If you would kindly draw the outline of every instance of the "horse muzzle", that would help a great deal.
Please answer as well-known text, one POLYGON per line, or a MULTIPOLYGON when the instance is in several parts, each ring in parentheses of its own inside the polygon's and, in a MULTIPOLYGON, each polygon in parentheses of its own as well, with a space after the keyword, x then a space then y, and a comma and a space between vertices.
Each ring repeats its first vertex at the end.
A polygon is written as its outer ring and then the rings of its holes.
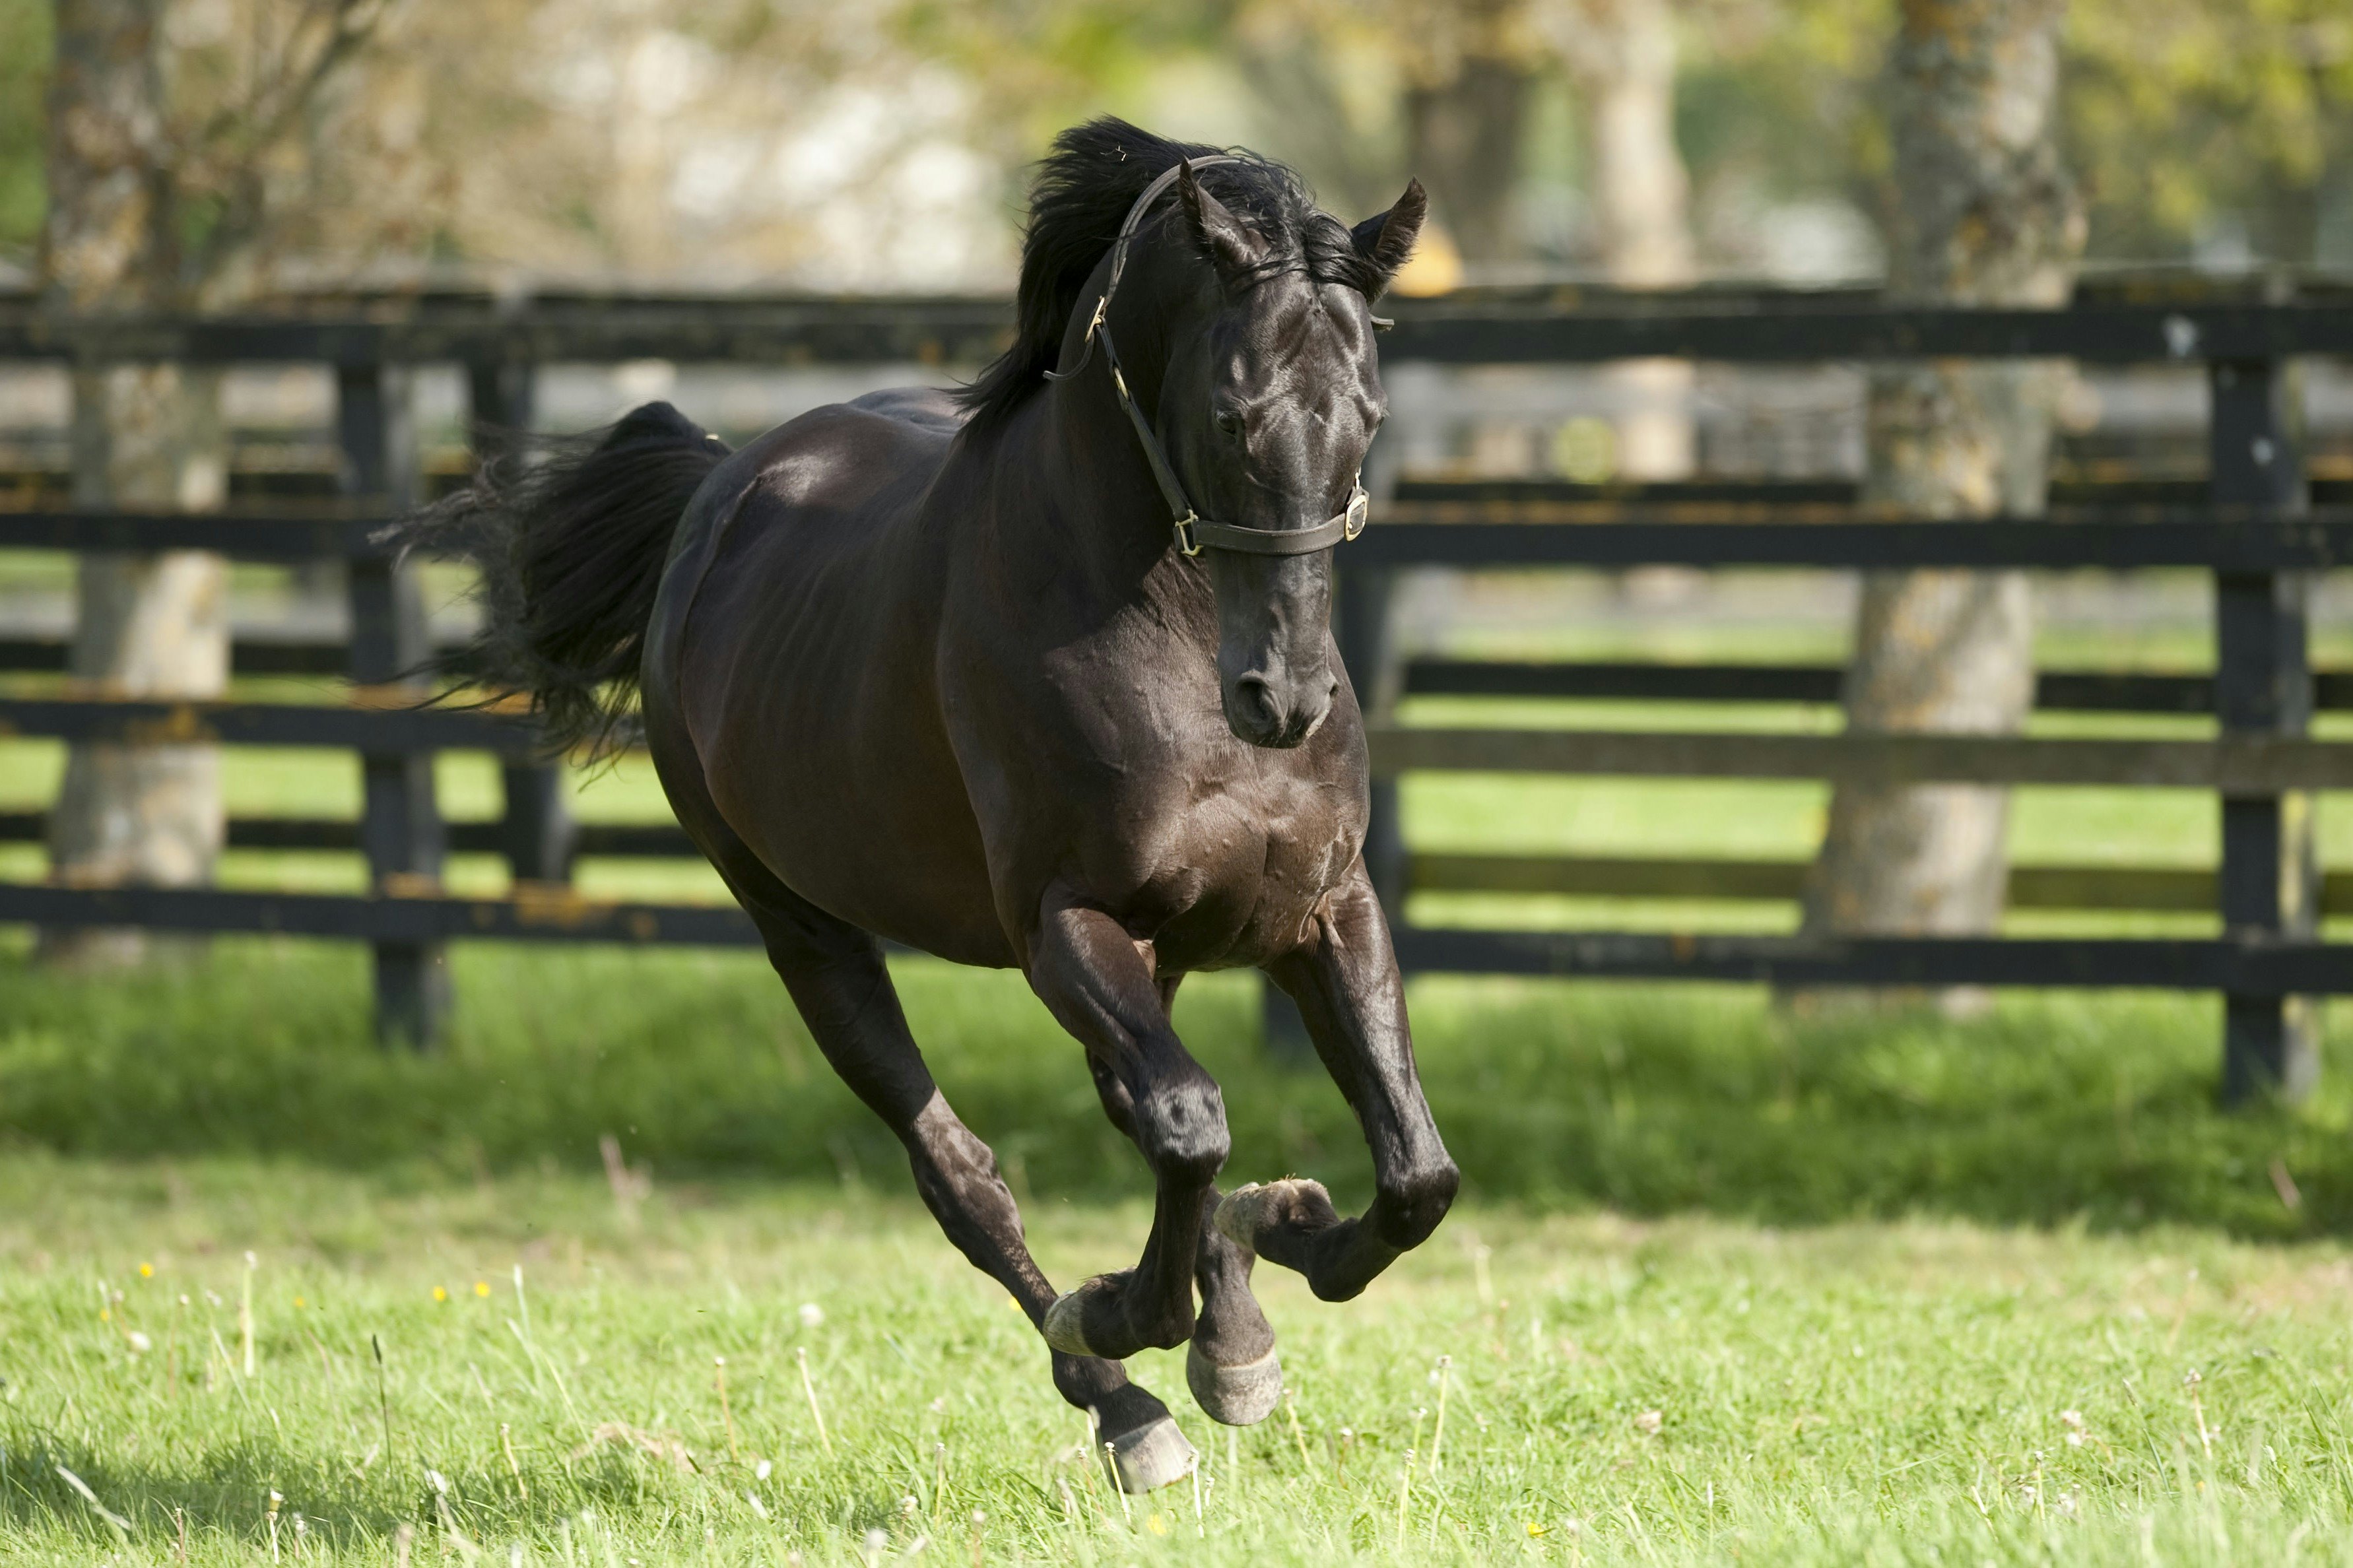
POLYGON ((1328 716, 1336 690, 1336 677, 1321 668, 1311 679, 1301 681, 1249 670, 1221 684, 1223 711, 1234 736, 1252 745, 1271 749, 1294 749, 1309 738, 1328 716))

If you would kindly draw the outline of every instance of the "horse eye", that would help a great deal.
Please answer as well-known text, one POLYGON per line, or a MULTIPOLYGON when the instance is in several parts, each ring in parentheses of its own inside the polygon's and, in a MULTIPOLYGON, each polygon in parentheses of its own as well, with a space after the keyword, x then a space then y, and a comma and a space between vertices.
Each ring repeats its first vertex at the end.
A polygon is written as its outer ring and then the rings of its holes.
POLYGON ((1242 432, 1244 421, 1241 412, 1230 407, 1221 407, 1213 414, 1213 423, 1219 431, 1229 437, 1239 437, 1242 432))

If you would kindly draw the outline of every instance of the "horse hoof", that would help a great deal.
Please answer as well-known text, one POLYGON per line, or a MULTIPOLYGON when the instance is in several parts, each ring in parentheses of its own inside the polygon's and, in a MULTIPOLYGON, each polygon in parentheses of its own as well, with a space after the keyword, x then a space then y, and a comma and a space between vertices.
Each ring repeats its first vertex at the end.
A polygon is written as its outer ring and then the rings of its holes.
POLYGON ((1139 1495, 1181 1480, 1191 1472, 1196 1461, 1196 1451, 1171 1417, 1163 1416, 1135 1430, 1107 1439, 1118 1484, 1124 1492, 1139 1495))
POLYGON ((1187 1384, 1200 1407, 1216 1421, 1232 1426, 1252 1426, 1268 1417, 1278 1402, 1283 1386, 1278 1353, 1271 1348, 1257 1360, 1237 1366, 1219 1366, 1207 1359, 1197 1338, 1188 1347, 1186 1372, 1187 1384))
POLYGON ((1082 1324, 1084 1299, 1091 1285, 1091 1281, 1077 1289, 1059 1296, 1047 1310, 1042 1330, 1044 1340, 1052 1350, 1071 1355, 1092 1358, 1099 1354, 1086 1342, 1082 1324))
POLYGON ((1213 1226, 1224 1237, 1240 1246, 1256 1250, 1260 1235, 1268 1226, 1298 1208, 1326 1214, 1333 1212, 1328 1194, 1322 1184, 1311 1179, 1293 1177, 1268 1184, 1247 1184, 1228 1194, 1220 1202, 1213 1216, 1213 1226))

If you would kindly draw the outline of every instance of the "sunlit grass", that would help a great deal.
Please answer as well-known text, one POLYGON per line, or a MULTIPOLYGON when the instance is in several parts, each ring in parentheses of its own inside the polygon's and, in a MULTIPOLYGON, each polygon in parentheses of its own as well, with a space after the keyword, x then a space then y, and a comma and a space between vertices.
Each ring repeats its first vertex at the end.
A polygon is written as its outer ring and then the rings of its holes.
MULTIPOLYGON (((2181 1230, 2126 1240, 1910 1221, 1776 1233, 1697 1218, 1651 1224, 1471 1206, 1354 1304, 1327 1306, 1271 1268, 1258 1271, 1294 1400, 1266 1425, 1230 1435, 1199 1415, 1172 1353, 1137 1356, 1130 1372, 1166 1399, 1201 1453, 1199 1508, 1188 1485, 1120 1505, 1090 1463, 1083 1418, 1053 1396, 1037 1339, 1001 1292, 955 1256, 912 1202, 836 1186, 654 1185, 626 1210, 593 1178, 535 1177, 410 1184, 200 1161, 111 1169, 23 1155, 0 1161, 0 1556, 25 1562, 178 1561, 278 1561, 588 1563, 1163 1562, 2246 1562, 2340 1561, 2353 1521, 2342 1250, 2249 1247, 2181 1230)), ((1063 1280, 1131 1256, 1149 1215, 1133 1205, 1031 1207, 1040 1262, 1063 1280)))
MULTIPOLYGON (((756 955, 459 944, 454 1035, 437 1058, 384 1053, 369 1037, 367 955, 352 946, 235 937, 129 976, 46 972, 9 932, 0 973, 0 1563, 165 1562, 211 1563, 534 1561, 602 1568, 667 1563, 1564 1562, 2344 1562, 2352 1535, 2353 1049, 2331 1045, 2321 1094, 2300 1108, 2226 1116, 2213 1107, 2220 1005, 2208 996, 2010 995, 1981 1019, 1790 1011, 1756 991, 1424 978, 1409 992, 1425 1084, 1466 1186, 1448 1226, 1354 1304, 1324 1306, 1279 1269, 1258 1274, 1296 1402, 1266 1426, 1228 1438, 1190 1404, 1177 1354, 1132 1363, 1203 1448, 1202 1483, 1121 1506, 1096 1479, 1027 1324, 910 1198, 903 1152, 833 1077, 756 955), (601 1172, 608 1135, 637 1174, 617 1192, 601 1172)), ((895 963, 910 1020, 945 1092, 998 1153, 1043 1265, 1062 1284, 1133 1260, 1149 1223, 1146 1173, 1099 1110, 1078 1048, 1012 975, 895 963)), ((1408 834, 1425 848, 1804 858, 1819 837, 1825 791, 1810 784, 1421 775, 1405 788, 1408 834)), ((1178 997, 1178 1029, 1226 1091, 1236 1180, 1310 1173, 1354 1207, 1370 1188, 1361 1131, 1326 1078, 1267 1058, 1250 976, 1201 976, 1178 997)), ((2022 791, 2012 815, 2019 859, 2211 866, 2213 802, 2188 792, 2022 791)), ((1789 907, 1425 896, 1418 917, 1496 923, 1788 929, 1789 907)), ((234 751, 224 766, 232 813, 355 816, 357 764, 332 752, 234 751)), ((1821 727, 1827 711, 1541 704, 1485 716, 1547 724, 1821 727)), ((356 857, 235 853, 228 885, 358 889, 356 857)), ((586 864, 590 893, 716 899, 715 879, 690 862, 586 864)), ((584 818, 663 820, 651 770, 637 760, 572 783, 584 818)), ((0 742, 0 810, 47 803, 61 749, 0 742)), ((444 811, 479 820, 500 809, 492 762, 454 755, 437 767, 444 811)), ((2033 915, 2012 929, 2171 930, 2203 920, 2033 915)), ((2170 631, 2133 640, 2116 662, 2196 668, 2170 631)), ((1822 657, 1803 632, 1750 632, 1746 657, 1822 657)), ((503 867, 454 858, 452 886, 493 892, 503 867)), ((0 875, 40 876, 37 847, 0 847, 0 875)), ((1704 628, 1669 641, 1683 657, 1720 657, 1704 628)), ((2323 814, 2331 859, 2353 863, 2348 827, 2323 814)))

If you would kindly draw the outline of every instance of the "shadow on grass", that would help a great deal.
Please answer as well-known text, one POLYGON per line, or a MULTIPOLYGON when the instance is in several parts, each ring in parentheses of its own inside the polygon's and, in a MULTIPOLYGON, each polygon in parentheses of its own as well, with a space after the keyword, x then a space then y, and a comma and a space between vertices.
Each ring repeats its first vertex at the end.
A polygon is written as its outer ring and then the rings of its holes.
MULTIPOLYGON (((1755 991, 1433 979, 1417 983, 1410 998, 1425 1084, 1470 1192, 1484 1199, 1656 1213, 1694 1208, 1788 1225, 1924 1211, 2001 1222, 2190 1223, 2271 1237, 2344 1232, 2353 1219, 2348 1052, 2332 1050, 2322 1094, 2303 1109, 2225 1115, 2213 1107, 2220 1005, 2207 997, 2018 995, 1968 1024, 1921 1015, 1793 1019, 1755 991)), ((666 1174, 737 1173, 904 1186, 904 1155, 828 1071, 761 962, 740 954, 465 947, 455 955, 459 1018, 448 1049, 430 1058, 381 1051, 368 1038, 365 954, 322 945, 238 940, 182 967, 99 978, 58 975, 0 956, 0 1139, 71 1154, 119 1157, 240 1153, 396 1173, 596 1165, 601 1134, 666 1174)), ((1078 1051, 1013 976, 914 961, 898 968, 911 1021, 952 1101, 998 1152, 1018 1194, 1133 1196, 1148 1187, 1140 1161, 1103 1121, 1078 1051)), ((1309 1172, 1361 1202, 1370 1173, 1355 1121, 1324 1074, 1272 1067, 1258 1047, 1255 978, 1209 975, 1189 983, 1177 1011, 1187 1042, 1223 1085, 1234 1135, 1233 1180, 1309 1172)))
MULTIPOLYGON (((371 1447, 366 1467, 301 1448, 251 1438, 203 1449, 181 1468, 125 1463, 45 1432, 20 1432, 9 1455, 10 1485, 0 1490, 0 1530, 20 1540, 36 1531, 60 1530, 102 1550, 129 1545, 136 1560, 161 1563, 177 1556, 183 1530, 193 1556, 223 1542, 252 1560, 304 1562, 319 1552, 373 1549, 392 1561, 395 1537, 404 1525, 413 1531, 417 1560, 447 1559, 449 1527, 482 1547, 529 1537, 551 1541, 568 1529, 585 1506, 600 1518, 625 1519, 644 1507, 648 1492, 681 1479, 661 1460, 605 1448, 565 1463, 558 1486, 543 1474, 533 1492, 496 1464, 470 1467, 437 1453, 430 1469, 405 1449, 390 1466, 371 1447), (268 1507, 279 1499, 274 1538, 268 1507), (60 1470, 90 1489, 86 1498, 60 1470)), ((853 1529, 890 1521, 898 1509, 879 1489, 850 1504, 853 1529)))

